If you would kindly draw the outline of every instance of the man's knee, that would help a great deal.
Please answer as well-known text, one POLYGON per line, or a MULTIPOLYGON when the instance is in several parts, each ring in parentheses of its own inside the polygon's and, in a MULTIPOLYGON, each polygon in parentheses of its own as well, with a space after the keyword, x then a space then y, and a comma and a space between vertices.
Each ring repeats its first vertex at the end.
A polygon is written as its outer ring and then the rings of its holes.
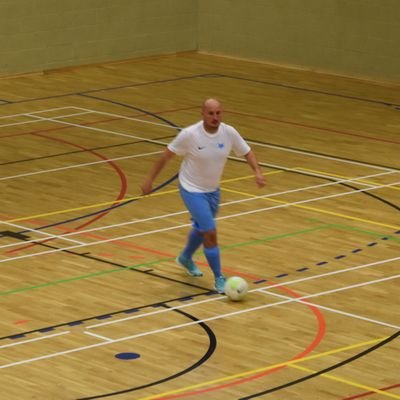
POLYGON ((203 243, 204 247, 209 248, 211 248, 217 246, 217 234, 216 229, 212 229, 214 230, 211 230, 204 232, 203 233, 204 242, 203 243))

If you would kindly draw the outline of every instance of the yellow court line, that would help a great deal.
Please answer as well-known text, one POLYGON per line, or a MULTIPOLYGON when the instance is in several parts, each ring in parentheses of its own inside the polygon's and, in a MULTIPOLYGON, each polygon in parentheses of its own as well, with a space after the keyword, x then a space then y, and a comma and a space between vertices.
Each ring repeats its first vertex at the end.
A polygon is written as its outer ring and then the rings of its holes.
POLYGON ((372 345, 385 340, 390 337, 382 337, 384 338, 375 339, 355 344, 313 355, 272 365, 267 367, 263 367, 224 377, 192 385, 182 388, 173 390, 159 394, 137 399, 140 400, 154 400, 166 396, 189 391, 203 387, 236 379, 263 372, 280 367, 291 366, 291 365, 334 354, 350 350, 369 345, 372 345))
MULTIPOLYGON (((98 203, 92 205, 60 210, 52 212, 44 213, 31 216, 27 216, 8 220, 4 221, 12 223, 44 217, 76 211, 80 211, 98 207, 105 206, 113 204, 119 204, 127 201, 136 200, 143 198, 159 196, 178 192, 178 189, 172 189, 174 190, 165 191, 157 193, 153 193, 145 196, 138 196, 134 197, 126 198, 116 201, 116 200, 98 203)), ((254 177, 254 175, 248 175, 242 177, 223 180, 222 183, 225 183, 242 180, 254 177)), ((284 171, 273 171, 271 172, 263 173, 263 175, 270 175, 284 171)))
MULTIPOLYGON (((298 204, 294 204, 280 200, 273 199, 269 198, 260 198, 260 200, 265 200, 282 204, 287 204, 295 207, 327 214, 335 216, 353 220, 375 225, 392 228, 397 230, 399 227, 394 225, 386 224, 366 219, 355 217, 350 216, 345 214, 338 213, 313 207, 306 206, 298 204)), ((248 193, 233 190, 224 188, 221 188, 221 190, 250 197, 258 197, 258 196, 248 193)))
MULTIPOLYGON (((382 184, 381 183, 365 180, 361 178, 351 177, 335 174, 328 172, 315 170, 307 168, 297 167, 292 169, 299 171, 311 172, 329 176, 336 177, 349 180, 353 180, 356 184, 358 180, 361 183, 371 184, 372 185, 379 186, 382 184)), ((400 187, 392 186, 390 186, 386 189, 400 190, 400 187)), ((354 182, 349 182, 352 183, 354 182)))
POLYGON ((146 197, 153 197, 176 192, 179 190, 175 189, 174 190, 166 191, 158 193, 155 193, 144 196, 139 196, 110 201, 87 206, 83 206, 69 209, 60 210, 52 212, 44 213, 31 216, 27 216, 19 218, 7 220, 4 222, 18 222, 42 217, 49 216, 77 211, 80 211, 107 205, 115 204, 119 204, 127 201, 140 199, 146 197))
MULTIPOLYGON (((379 394, 396 399, 400 399, 400 396, 378 389, 345 379, 329 374, 322 374, 319 376, 329 379, 346 384, 352 386, 365 390, 379 394)), ((291 368, 295 368, 304 371, 312 373, 316 373, 317 371, 311 369, 296 365, 290 365, 291 368)))

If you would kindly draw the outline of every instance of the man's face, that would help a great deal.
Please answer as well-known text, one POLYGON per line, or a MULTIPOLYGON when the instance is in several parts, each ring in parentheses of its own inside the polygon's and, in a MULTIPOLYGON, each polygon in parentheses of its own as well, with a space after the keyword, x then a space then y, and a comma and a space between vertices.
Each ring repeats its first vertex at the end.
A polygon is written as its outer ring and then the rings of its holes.
POLYGON ((207 104, 203 107, 202 114, 205 129, 210 133, 213 133, 217 131, 222 119, 222 108, 220 104, 216 103, 210 103, 212 104, 207 104))

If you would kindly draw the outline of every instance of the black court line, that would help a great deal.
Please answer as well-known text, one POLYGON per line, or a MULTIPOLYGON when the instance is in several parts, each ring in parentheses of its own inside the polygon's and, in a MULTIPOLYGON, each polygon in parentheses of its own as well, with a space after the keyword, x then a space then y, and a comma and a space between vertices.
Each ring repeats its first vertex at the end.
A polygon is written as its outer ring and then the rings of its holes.
POLYGON ((133 87, 138 87, 159 84, 167 83, 192 79, 199 78, 217 77, 219 75, 217 74, 211 74, 207 73, 205 74, 196 74, 196 75, 180 77, 167 79, 163 80, 151 81, 140 83, 123 85, 119 86, 96 89, 95 89, 78 93, 76 94, 88 94, 102 91, 115 90, 133 87))
POLYGON ((329 367, 319 371, 306 376, 276 387, 247 396, 239 398, 239 400, 248 400, 265 395, 281 390, 300 383, 329 372, 338 368, 354 361, 372 352, 389 343, 395 339, 400 336, 400 331, 397 332, 373 346, 351 357, 329 367))
MULTIPOLYGON (((364 102, 379 104, 395 108, 400 107, 400 104, 388 102, 380 100, 372 99, 361 97, 342 94, 341 93, 331 92, 314 89, 274 82, 241 77, 232 75, 220 74, 212 74, 198 75, 195 77, 210 78, 225 78, 229 79, 245 81, 287 89, 319 94, 364 102)), ((147 84, 128 85, 107 89, 98 89, 90 91, 83 92, 78 94, 82 95, 90 93, 112 90, 117 89, 122 89, 127 88, 133 86, 139 86, 148 85, 147 84)), ((152 82, 155 83, 167 83, 183 79, 173 79, 169 80, 152 82)))
POLYGON ((379 104, 392 107, 400 107, 400 104, 388 102, 380 100, 372 99, 361 97, 346 95, 339 93, 324 91, 296 86, 292 85, 278 83, 269 81, 265 81, 229 75, 223 74, 219 74, 220 77, 232 79, 237 80, 241 80, 256 83, 272 86, 285 88, 287 89, 296 90, 313 93, 326 95, 364 102, 379 104))
MULTIPOLYGON (((366 195, 379 201, 400 212, 400 206, 389 201, 373 193, 367 191, 363 191, 359 193, 365 195, 366 195)), ((349 188, 356 191, 358 190, 358 187, 346 182, 339 182, 339 185, 349 188)), ((310 176, 310 174, 302 171, 292 170, 285 170, 285 172, 293 174, 297 174, 306 176, 310 176)), ((262 162, 259 162, 260 166, 267 167, 274 170, 283 170, 278 167, 271 166, 262 162)), ((334 178, 315 176, 312 177, 317 178, 331 182, 338 182, 334 178)), ((234 160, 237 162, 243 163, 247 163, 247 160, 234 160)), ((356 161, 358 160, 347 159, 350 161, 356 161)), ((23 232, 17 232, 20 233, 25 233, 23 232)))
MULTIPOLYGON (((152 270, 145 270, 137 269, 140 267, 131 267, 94 256, 89 253, 80 253, 69 250, 61 250, 62 252, 87 259, 134 272, 151 276, 166 281, 182 284, 188 287, 201 290, 200 293, 188 295, 139 306, 98 315, 92 316, 58 324, 40 328, 34 330, 22 332, 1 337, 0 340, 13 339, 18 339, 34 333, 46 333, 61 327, 68 327, 80 325, 86 322, 106 319, 117 315, 128 314, 147 308, 154 308, 164 306, 168 303, 179 301, 186 301, 189 299, 206 295, 215 295, 216 292, 206 287, 166 276, 158 274, 152 270)), ((37 243, 37 244, 50 249, 58 249, 58 247, 42 243, 37 243)), ((161 259, 155 262, 158 263, 163 261, 161 259)))
POLYGON ((89 98, 100 101, 103 101, 121 106, 137 111, 138 111, 144 114, 151 116, 164 122, 171 126, 172 126, 178 129, 181 129, 178 125, 159 115, 143 109, 112 100, 106 99, 100 97, 89 95, 85 93, 78 93, 77 95, 89 98))
MULTIPOLYGON (((131 392, 154 386, 161 384, 179 377, 188 373, 194 370, 199 367, 203 364, 212 356, 216 349, 217 345, 217 339, 215 334, 211 328, 207 324, 203 322, 199 322, 197 325, 203 329, 207 335, 209 340, 208 346, 206 351, 204 355, 198 360, 188 367, 172 375, 163 378, 156 381, 147 383, 136 387, 125 389, 119 391, 102 394, 89 397, 83 397, 75 400, 91 400, 103 398, 131 392)), ((201 321, 198 318, 186 312, 179 310, 171 310, 177 313, 184 316, 195 322, 201 321)), ((170 307, 166 305, 162 305, 162 307, 169 309, 170 307)), ((180 343, 175 343, 179 347, 180 343)))
MULTIPOLYGON (((28 331, 26 331, 0 337, 0 341, 7 340, 13 340, 23 338, 30 334, 39 333, 47 333, 55 330, 58 328, 80 326, 87 322, 95 323, 96 322, 125 314, 132 314, 144 309, 151 308, 165 307, 167 303, 178 302, 184 302, 188 300, 203 296, 215 295, 217 292, 195 285, 187 284, 187 286, 191 286, 203 290, 202 292, 188 296, 184 296, 173 298, 144 305, 136 306, 103 314, 94 315, 88 317, 52 325, 28 331)), ((122 268, 142 273, 148 274, 148 271, 134 270, 134 269, 113 263, 108 263, 110 264, 119 266, 122 268)), ((165 278, 174 282, 186 284, 188 282, 165 278)), ((103 260, 95 258, 98 261, 107 263, 107 260, 103 260)), ((159 274, 151 274, 152 276, 161 277, 159 274)))
POLYGON ((392 169, 396 171, 400 171, 399 167, 388 166, 386 165, 367 162, 350 158, 343 157, 335 155, 319 152, 313 151, 306 149, 289 146, 281 145, 264 141, 260 141, 259 139, 254 139, 249 137, 245 137, 246 140, 262 145, 267 145, 272 146, 279 149, 300 151, 308 154, 326 157, 334 157, 339 160, 345 161, 356 162, 363 165, 367 167, 377 167, 381 168, 392 169))
POLYGON ((347 95, 339 93, 325 91, 292 85, 269 81, 265 81, 254 79, 225 74, 215 73, 208 73, 204 74, 199 74, 162 80, 150 81, 146 82, 107 87, 84 91, 67 93, 59 95, 55 95, 14 101, 7 101, 5 104, 0 102, 0 106, 10 104, 14 104, 65 97, 69 96, 82 95, 99 92, 115 90, 133 87, 137 87, 181 81, 199 78, 225 78, 245 81, 294 90, 297 90, 305 92, 321 94, 329 96, 333 96, 353 100, 383 105, 391 107, 399 111, 400 107, 400 104, 388 102, 381 100, 372 99, 347 95))
POLYGON ((186 76, 168 79, 163 80, 151 81, 141 83, 129 84, 117 86, 113 86, 85 91, 74 92, 64 93, 65 94, 47 96, 21 100, 14 101, 10 101, 4 104, 0 104, 0 106, 8 104, 16 104, 36 101, 54 99, 71 96, 82 95, 88 93, 93 93, 103 91, 108 91, 126 88, 159 84, 178 81, 194 79, 198 78, 211 77, 215 74, 195 74, 197 75, 186 76))

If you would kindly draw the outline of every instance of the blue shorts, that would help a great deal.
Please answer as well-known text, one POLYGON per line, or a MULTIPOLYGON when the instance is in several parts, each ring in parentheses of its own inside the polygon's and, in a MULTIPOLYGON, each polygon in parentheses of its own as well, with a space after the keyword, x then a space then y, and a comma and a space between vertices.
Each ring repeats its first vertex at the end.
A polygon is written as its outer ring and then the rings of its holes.
POLYGON ((220 200, 220 191, 219 189, 213 192, 200 193, 196 192, 187 192, 180 184, 179 186, 180 194, 187 208, 191 215, 193 223, 193 227, 200 232, 207 232, 216 228, 216 224, 214 219, 216 216, 218 211, 220 200))

